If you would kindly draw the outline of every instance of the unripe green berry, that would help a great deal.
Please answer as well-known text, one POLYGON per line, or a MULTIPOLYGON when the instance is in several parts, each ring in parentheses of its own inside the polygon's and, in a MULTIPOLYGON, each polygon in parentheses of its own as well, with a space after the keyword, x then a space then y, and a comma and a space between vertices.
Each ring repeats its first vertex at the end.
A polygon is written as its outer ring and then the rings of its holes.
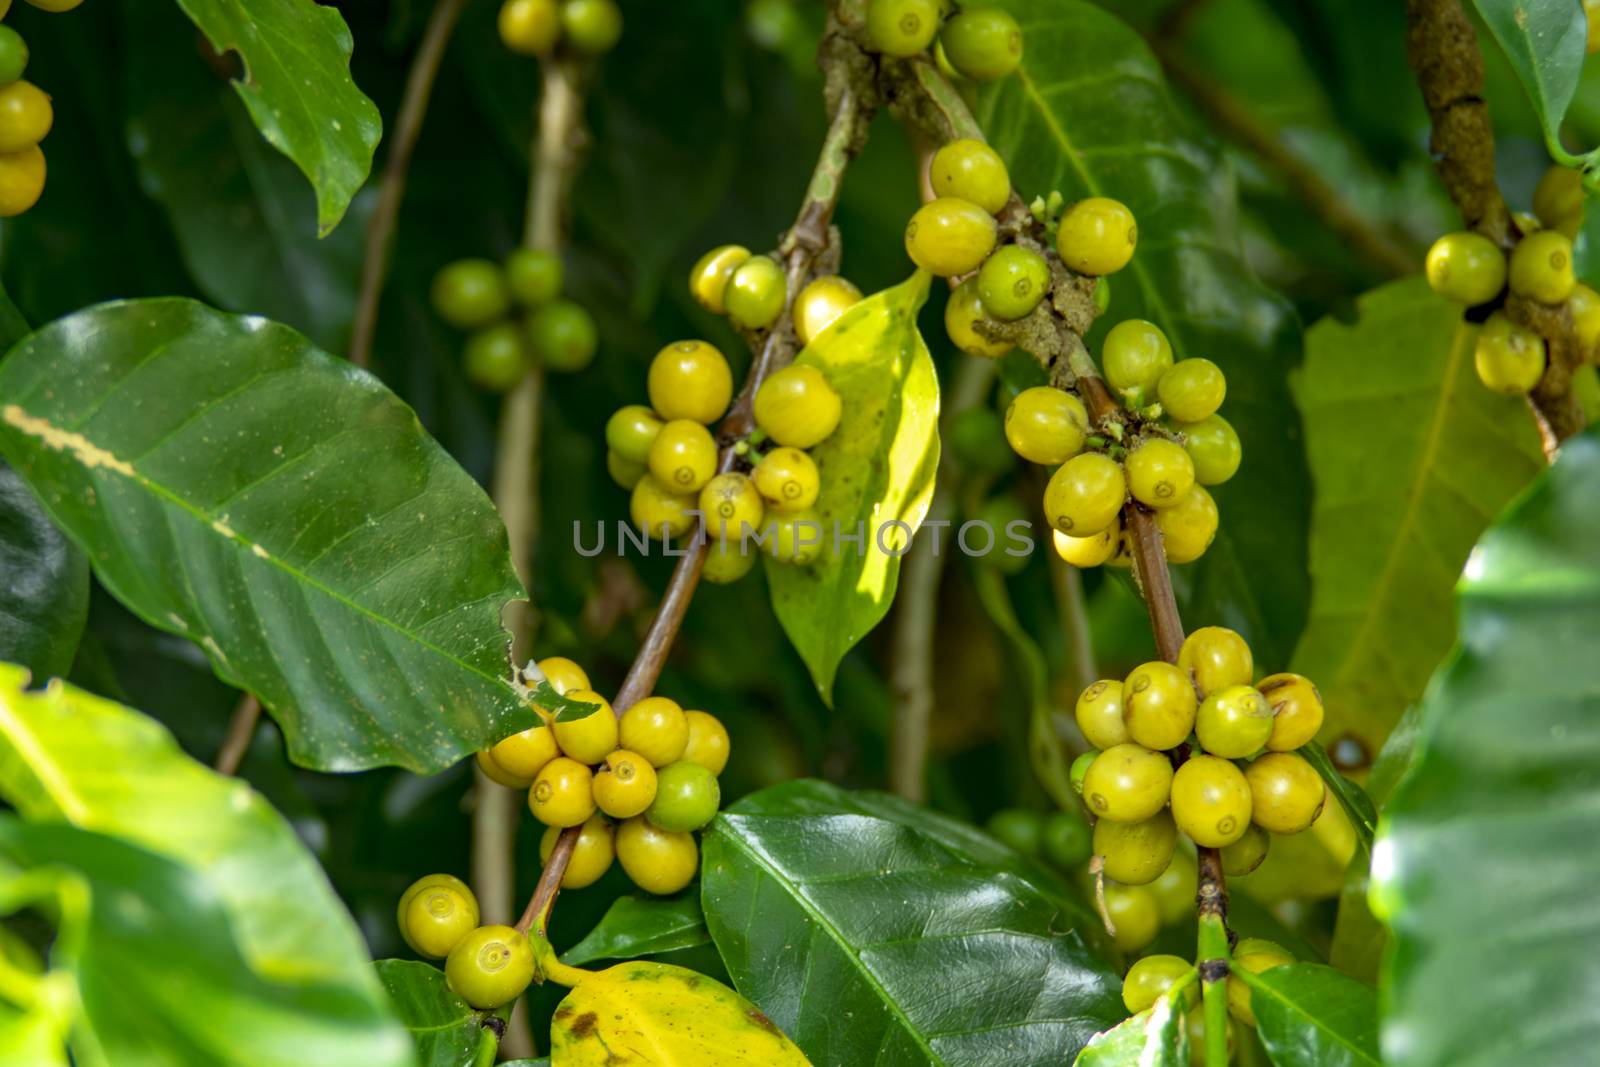
POLYGON ((518 302, 531 307, 553 300, 560 294, 563 282, 563 268, 558 256, 549 251, 524 247, 514 250, 505 261, 505 275, 509 291, 518 302))
POLYGON ((782 268, 770 256, 758 255, 750 258, 733 271, 723 296, 726 312, 735 323, 748 329, 761 330, 771 326, 782 312, 787 300, 787 282, 782 268))
POLYGON ((720 804, 720 790, 716 775, 699 763, 680 760, 658 769, 656 794, 644 817, 659 829, 670 832, 691 832, 704 826, 715 816, 720 804))
MULTIPOLYGON (((1188 977, 1195 969, 1195 964, 1174 955, 1156 954, 1139 958, 1129 967, 1122 986, 1122 999, 1128 1010, 1134 1014, 1150 1008, 1177 982, 1188 977)), ((1199 1004, 1200 982, 1192 981, 1184 994, 1182 1008, 1193 1008, 1199 1004)))
POLYGON ((1271 834, 1253 822, 1238 840, 1220 849, 1220 857, 1225 875, 1231 876, 1242 876, 1253 872, 1265 860, 1270 848, 1271 834))
POLYGON ((1157 384, 1158 397, 1167 414, 1177 421, 1196 422, 1215 413, 1222 405, 1226 392, 1226 380, 1220 368, 1208 359, 1192 358, 1180 361, 1163 373, 1157 384))
POLYGON ((1045 817, 1042 828, 1040 842, 1042 856, 1050 864, 1064 873, 1075 871, 1092 856, 1092 831, 1081 816, 1070 812, 1056 811, 1045 817))
POLYGON ((557 0, 505 0, 498 15, 497 26, 502 41, 510 51, 529 56, 543 56, 553 50, 559 39, 561 31, 561 12, 557 0))
POLYGON ((1038 812, 1022 808, 1005 808, 993 814, 984 826, 988 834, 1019 853, 1031 857, 1038 857, 1041 851, 1043 820, 1038 812))
POLYGON ((1434 291, 1447 298, 1469 306, 1484 303, 1498 294, 1505 285, 1507 273, 1506 256, 1496 244, 1482 235, 1471 232, 1454 232, 1440 237, 1429 250, 1425 262, 1425 274, 1434 291))
POLYGON ((625 406, 614 413, 606 423, 605 437, 608 448, 621 458, 636 463, 648 462, 650 446, 665 423, 650 408, 643 405, 634 404, 625 406))
POLYGON ((564 0, 561 13, 563 37, 576 51, 593 56, 609 52, 621 37, 623 26, 622 12, 613 0, 564 0))
POLYGON ((29 49, 21 35, 8 26, 0 26, 0 85, 10 84, 21 78, 26 68, 29 58, 29 49))
POLYGON ((1022 34, 1015 19, 1001 8, 986 7, 963 11, 947 21, 940 34, 940 42, 951 65, 962 75, 976 81, 991 81, 1005 77, 1015 71, 1021 62, 1023 51, 1022 34))
POLYGON ((987 474, 1002 474, 1012 469, 1015 459, 1006 437, 1002 418, 990 407, 985 405, 966 408, 956 413, 951 420, 947 441, 953 455, 967 466, 987 474))
POLYGON ((1193 462, 1196 483, 1208 486, 1222 484, 1232 478, 1241 463, 1242 447, 1237 434, 1230 423, 1219 414, 1214 414, 1196 422, 1174 422, 1173 429, 1184 435, 1184 447, 1193 462))
POLYGON ((521 381, 529 366, 527 347, 521 332, 513 322, 501 322, 475 331, 468 337, 463 354, 464 369, 468 379, 480 388, 493 392, 504 392, 513 388, 521 381))
POLYGON ((553 372, 572 372, 581 370, 592 361, 598 345, 598 332, 593 318, 582 306, 570 300, 558 299, 541 306, 532 312, 527 322, 527 334, 534 356, 553 372))
POLYGON ((1173 351, 1165 333, 1152 323, 1139 319, 1129 319, 1118 323, 1109 330, 1102 345, 1102 364, 1106 381, 1114 391, 1124 394, 1137 390, 1147 391, 1153 388, 1164 373, 1174 365, 1173 351))
POLYGON ((504 317, 509 310, 510 300, 504 276, 498 265, 486 259, 463 259, 447 265, 436 274, 431 289, 432 302, 438 315, 452 325, 462 329, 472 329, 489 325, 504 317))
POLYGON ((978 293, 986 310, 997 318, 1009 321, 1019 319, 1031 313, 1043 298, 1050 284, 1050 271, 1045 259, 1036 252, 1018 245, 1012 244, 999 248, 985 261, 978 274, 978 293))

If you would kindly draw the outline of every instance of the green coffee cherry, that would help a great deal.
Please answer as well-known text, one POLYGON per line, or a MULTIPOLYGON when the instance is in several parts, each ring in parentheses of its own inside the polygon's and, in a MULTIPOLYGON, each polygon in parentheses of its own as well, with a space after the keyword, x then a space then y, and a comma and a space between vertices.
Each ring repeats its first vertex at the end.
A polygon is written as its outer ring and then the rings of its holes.
POLYGON ((1016 851, 1032 858, 1040 855, 1042 842, 1043 820, 1037 812, 1020 808, 1007 808, 996 812, 987 822, 985 828, 989 834, 1016 851))
POLYGON ((1011 190, 1009 174, 1004 162, 996 151, 988 145, 975 139, 960 139, 946 144, 935 153, 930 165, 930 181, 937 196, 969 200, 992 214, 998 214, 1008 201, 1011 190))
POLYGON ((1224 401, 1226 390, 1226 380, 1220 368, 1208 359, 1193 358, 1180 361, 1163 373, 1157 384, 1157 390, 1160 401, 1166 411, 1173 419, 1186 422, 1197 422, 1215 413, 1224 401))
POLYGON ((927 49, 938 32, 940 20, 940 5, 938 0, 869 0, 866 15, 866 29, 869 43, 883 54, 899 57, 909 57, 927 49))
POLYGON ((1050 284, 1049 268, 1044 258, 1032 250, 1013 244, 999 248, 985 261, 978 274, 978 293, 985 309, 996 318, 1009 321, 1019 319, 1031 313, 1043 298, 1050 284))
POLYGON ((723 296, 726 312, 735 323, 748 329, 757 330, 765 329, 773 324, 782 312, 787 301, 787 282, 782 268, 770 256, 756 255, 747 260, 733 271, 723 296))
POLYGON ((507 285, 513 297, 521 304, 532 307, 553 300, 560 294, 563 282, 563 269, 559 257, 553 253, 542 249, 520 248, 508 255, 504 268, 507 285))
POLYGON ((572 372, 581 370, 591 362, 598 345, 597 327, 592 317, 582 306, 570 300, 557 299, 539 308, 532 313, 527 322, 528 337, 534 356, 553 372, 572 372))
POLYGON ((1129 319, 1118 323, 1109 330, 1102 345, 1102 361, 1105 378, 1112 389, 1121 394, 1152 389, 1166 371, 1174 365, 1174 355, 1166 335, 1155 324, 1139 319, 1129 319))
POLYGON ((1213 414, 1197 422, 1175 422, 1172 427, 1184 436, 1184 446, 1193 463, 1196 481, 1202 485, 1210 486, 1224 483, 1233 477, 1241 463, 1242 451, 1240 440, 1230 423, 1219 414, 1213 414))
POLYGON ((513 322, 501 322, 475 331, 468 337, 463 354, 464 369, 469 380, 478 387, 493 392, 505 392, 515 387, 530 367, 527 346, 520 330, 513 322))
POLYGON ((1495 297, 1505 285, 1507 272, 1506 257, 1499 247, 1486 237, 1472 232, 1458 232, 1443 235, 1431 246, 1425 261, 1425 272, 1430 286, 1440 295, 1469 306, 1483 303, 1495 297))
POLYGON ((962 75, 976 81, 991 81, 1006 77, 1017 69, 1022 59, 1023 43, 1020 28, 1012 16, 1001 8, 986 7, 961 12, 948 21, 940 34, 940 42, 951 65, 962 75))
POLYGON ((13 29, 8 26, 0 26, 0 85, 9 84, 21 78, 26 68, 29 58, 29 49, 22 37, 13 29))
POLYGON ((472 329, 489 325, 504 317, 509 310, 510 300, 504 277, 498 265, 486 259, 463 259, 447 265, 436 274, 431 289, 432 302, 438 315, 452 325, 462 329, 472 329))
POLYGON ((601 55, 611 50, 620 38, 623 30, 623 18, 621 10, 613 0, 565 0, 561 12, 563 37, 576 51, 593 56, 601 55))

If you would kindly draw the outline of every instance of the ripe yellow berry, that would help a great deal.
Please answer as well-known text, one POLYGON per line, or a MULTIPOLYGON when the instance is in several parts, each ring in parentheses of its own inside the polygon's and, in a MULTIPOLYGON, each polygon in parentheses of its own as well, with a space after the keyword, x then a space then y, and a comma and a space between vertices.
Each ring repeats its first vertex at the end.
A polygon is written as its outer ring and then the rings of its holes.
POLYGON ((1442 296, 1469 306, 1481 304, 1495 297, 1505 285, 1507 273, 1506 256, 1494 242, 1479 234, 1471 232, 1457 232, 1443 235, 1430 248, 1425 261, 1425 273, 1431 288, 1442 296))
POLYGON ((589 767, 569 757, 562 756, 552 760, 539 772, 529 793, 529 807, 533 815, 548 826, 564 827, 579 825, 594 813, 595 805, 592 793, 592 773, 589 767))
POLYGON ((687 419, 704 424, 715 422, 726 411, 732 396, 732 376, 726 360, 718 349, 703 340, 678 341, 661 349, 652 361, 648 372, 647 387, 652 409, 664 420, 687 419))
POLYGON ((1153 895, 1144 886, 1109 884, 1105 888, 1106 912, 1115 930, 1113 942, 1123 953, 1135 953, 1154 941, 1160 929, 1160 914, 1153 895))
POLYGON ((762 550, 775 562, 807 567, 821 555, 824 539, 823 524, 811 510, 790 513, 780 512, 770 516, 761 533, 762 550))
POLYGON ((1171 814, 1163 808, 1148 818, 1135 823, 1119 822, 1103 817, 1096 821, 1093 833, 1093 852, 1101 857, 1106 875, 1126 885, 1146 885, 1156 880, 1171 866, 1176 850, 1177 830, 1171 814))
POLYGON ((997 152, 987 144, 973 139, 958 139, 943 146, 934 154, 930 166, 930 181, 936 195, 970 201, 992 214, 998 214, 1008 201, 1011 190, 1009 174, 1005 164, 997 152))
POLYGON ((531 777, 523 777, 512 774, 501 766, 492 757, 488 749, 477 752, 475 758, 478 766, 484 775, 497 784, 512 789, 527 789, 532 783, 531 777))
POLYGON ((1113 560, 1121 547, 1123 532, 1120 519, 1116 519, 1110 527, 1098 534, 1080 538, 1065 534, 1058 530, 1052 530, 1053 545, 1058 555, 1064 562, 1081 569, 1102 565, 1113 560))
POLYGON ((697 872, 699 864, 698 850, 692 833, 664 831, 651 824, 641 815, 622 822, 616 832, 616 855, 625 872, 642 890, 659 895, 675 893, 689 884, 697 872))
POLYGON ((531 946, 526 936, 513 927, 492 925, 476 928, 463 937, 451 951, 445 965, 445 974, 448 987, 474 1007, 485 1010, 497 1008, 519 997, 532 981, 535 966, 531 946))
POLYGON ((625 459, 614 452, 607 450, 607 472, 616 485, 630 492, 647 473, 646 464, 625 459))
POLYGON ((1288 834, 1298 833, 1309 827, 1324 807, 1326 789, 1316 770, 1299 755, 1287 752, 1269 752, 1251 763, 1244 772, 1251 791, 1254 822, 1273 833, 1288 834))
POLYGON ((1181 564, 1198 559, 1209 547, 1217 532, 1219 517, 1214 500, 1202 486, 1196 485, 1175 506, 1159 510, 1155 514, 1157 525, 1162 534, 1166 557, 1170 563, 1181 564))
POLYGON ((1534 331, 1514 324, 1500 311, 1489 316, 1479 331, 1474 350, 1474 365, 1480 379, 1490 390, 1507 395, 1524 395, 1535 387, 1543 376, 1546 366, 1546 351, 1543 339, 1534 331))
POLYGON ((530 56, 547 55, 555 46, 560 36, 561 26, 560 11, 556 0, 506 0, 500 10, 498 18, 498 31, 502 41, 511 51, 530 56))
POLYGON ((554 735, 549 726, 542 724, 508 736, 494 745, 489 751, 490 759, 506 772, 524 783, 521 787, 526 788, 544 765, 560 754, 554 735))
MULTIPOLYGON (((470 912, 471 920, 468 929, 477 922, 478 906, 475 896, 467 885, 459 879, 449 874, 439 873, 420 877, 402 894, 397 909, 397 926, 407 945, 420 955, 436 955, 421 949, 413 938, 408 913, 411 904, 423 891, 442 888, 452 892, 459 901, 464 902, 463 912, 470 912)), ((424 917, 419 926, 423 927, 438 926, 431 917, 424 917)), ((427 939, 431 947, 438 948, 437 939, 438 929, 431 931, 435 935, 427 939)), ((437 953, 435 958, 443 958, 450 951, 447 945, 443 951, 437 953)), ((436 909, 429 907, 430 912, 436 909)))
POLYGON ((0 153, 0 217, 12 217, 24 213, 36 203, 41 195, 46 181, 46 160, 41 149, 36 144, 14 152, 0 153))
POLYGON ((659 484, 678 494, 698 493, 709 482, 716 472, 718 457, 715 441, 704 425, 688 419, 678 419, 666 423, 655 437, 650 447, 648 462, 650 473, 659 484))
MULTIPOLYGON (((562 889, 580 889, 592 884, 605 874, 612 864, 615 854, 613 825, 603 815, 595 814, 584 822, 561 882, 562 889)), ((552 826, 547 828, 541 838, 539 851, 541 864, 547 864, 563 828, 552 826)))
MULTIPOLYGON (((539 675, 559 694, 564 695, 572 690, 592 688, 588 675, 576 662, 566 657, 555 656, 539 660, 536 665, 539 675)), ((549 708, 541 708, 548 715, 555 713, 549 708)))
POLYGON ((1549 167, 1538 182, 1532 197, 1533 212, 1545 226, 1556 228, 1573 216, 1582 212, 1584 207, 1585 194, 1581 184, 1582 176, 1578 170, 1557 164, 1549 167))
MULTIPOLYGON (((1232 966, 1256 974, 1278 967, 1294 963, 1296 959, 1288 951, 1273 943, 1259 939, 1241 941, 1232 958, 1232 966)), ((1257 1024, 1251 1005, 1251 990, 1243 981, 1230 977, 1227 983, 1228 1003, 1230 1014, 1239 1021, 1252 1027, 1257 1024)))
POLYGON ((816 278, 802 288, 795 301, 793 315, 796 332, 802 345, 807 345, 845 311, 862 299, 863 294, 857 286, 841 276, 829 275, 816 278))
POLYGON ((1224 401, 1226 390, 1225 376, 1216 364, 1204 358, 1193 358, 1180 361, 1163 373, 1157 384, 1157 394, 1164 409, 1174 420, 1185 422, 1197 422, 1215 413, 1224 401))
POLYGON ((946 304, 944 322, 950 340, 964 353, 982 358, 994 359, 1006 355, 1014 346, 1010 341, 991 339, 978 332, 977 324, 989 319, 978 292, 976 275, 960 283, 952 292, 946 304))
POLYGON ((1195 484, 1194 464, 1183 447, 1165 438, 1151 438, 1140 443, 1128 454, 1125 465, 1129 491, 1136 499, 1150 507, 1159 509, 1176 505, 1195 484))
POLYGON ((555 739, 563 754, 585 764, 593 765, 599 762, 617 746, 619 731, 616 717, 610 704, 603 696, 593 690, 579 689, 566 694, 571 700, 597 705, 596 710, 582 718, 568 721, 557 721, 552 724, 555 739))
POLYGON ((1198 629, 1189 634, 1181 647, 1177 661, 1179 668, 1190 676, 1202 698, 1222 689, 1249 684, 1253 674, 1253 659, 1249 646, 1238 633, 1228 628, 1212 626, 1198 629))
POLYGON ((742 246, 730 244, 715 248, 702 255, 691 270, 689 284, 691 295, 707 310, 719 315, 725 312, 724 300, 728 283, 734 271, 751 257, 751 252, 742 246))
POLYGON ((731 471, 714 476, 701 491, 698 502, 709 534, 713 539, 729 541, 737 544, 760 529, 766 511, 762 497, 749 477, 740 472, 731 471))
POLYGON ((1591 362, 1596 361, 1596 342, 1600 340, 1600 294, 1587 285, 1579 282, 1574 287, 1569 299, 1569 309, 1573 319, 1582 357, 1591 362))
POLYGON ((1085 738, 1095 748, 1105 750, 1131 741, 1123 719, 1122 682, 1114 679, 1101 679, 1086 687, 1078 698, 1075 709, 1075 720, 1085 738))
POLYGON ((1125 680, 1123 698, 1124 720, 1134 741, 1150 749, 1165 750, 1174 748, 1187 739, 1193 728, 1197 707, 1195 691, 1186 673, 1165 661, 1150 661, 1136 668, 1125 680))
POLYGON ((713 584, 724 585, 733 583, 746 575, 753 567, 759 551, 741 538, 733 537, 725 540, 712 539, 708 544, 701 574, 702 580, 713 584))
POLYGON ((1570 238, 1556 230, 1542 230, 1526 236, 1514 247, 1510 259, 1509 282, 1512 293, 1549 305, 1561 304, 1567 299, 1576 283, 1573 264, 1573 246, 1570 238))
POLYGON ((720 775, 728 762, 731 746, 727 730, 717 718, 703 711, 692 710, 685 712, 688 727, 687 743, 681 759, 703 765, 715 775, 720 775))
POLYGON ((411 896, 403 915, 402 930, 408 943, 422 956, 444 959, 459 941, 479 924, 479 905, 470 890, 450 884, 432 884, 424 887, 411 896))
POLYGON ((972 202, 951 197, 940 197, 925 204, 913 215, 905 232, 905 244, 908 255, 917 266, 941 277, 957 276, 976 270, 993 249, 997 238, 997 229, 994 217, 972 202))
POLYGON ((651 475, 646 472, 634 486, 630 500, 630 514, 632 522, 651 537, 665 539, 684 535, 694 527, 694 517, 691 513, 699 502, 693 494, 671 492, 651 475))
POLYGON ((1058 465, 1079 454, 1086 440, 1088 417, 1082 402, 1075 396, 1063 390, 1048 386, 1038 386, 1023 390, 1012 400, 1005 413, 1004 430, 1007 441, 1022 458, 1041 465, 1058 465))
POLYGON ((650 762, 653 767, 661 767, 683 758, 689 739, 689 719, 677 701, 661 696, 651 696, 636 702, 623 715, 619 723, 619 735, 621 747, 638 754, 650 762))
POLYGON ((1201 745, 1211 755, 1229 759, 1243 758, 1259 752, 1266 744, 1274 729, 1273 711, 1265 697, 1252 686, 1238 685, 1215 691, 1204 699, 1196 715, 1196 734, 1201 745))
POLYGON ((1229 760, 1209 755, 1194 755, 1180 767, 1173 777, 1171 796, 1172 815, 1179 829, 1202 847, 1222 848, 1240 839, 1250 824, 1252 795, 1243 773, 1229 760))
POLYGON ((814 461, 804 452, 795 448, 783 447, 772 450, 759 462, 752 473, 752 482, 769 509, 778 513, 798 513, 810 508, 815 503, 820 491, 820 475, 814 461))
POLYGON ((1093 813, 1101 819, 1124 823, 1139 822, 1150 818, 1167 805, 1174 772, 1166 756, 1133 743, 1124 743, 1104 750, 1092 763, 1085 776, 1083 796, 1093 813))
POLYGON ((1088 537, 1108 529, 1117 519, 1126 495, 1126 483, 1121 465, 1101 453, 1082 453, 1070 459, 1057 470, 1048 482, 1044 499, 1044 512, 1054 528, 1075 537, 1088 537))
POLYGON ((1062 215, 1057 232, 1057 249, 1064 263, 1078 273, 1097 276, 1114 273, 1126 266, 1134 252, 1137 240, 1137 226, 1132 212, 1119 201, 1102 197, 1091 197, 1075 203, 1062 215))
POLYGON ((1270 848, 1271 835, 1257 824, 1251 823, 1242 836, 1234 843, 1220 849, 1220 857, 1225 875, 1242 876, 1253 872, 1265 860, 1270 848))
POLYGON ((640 754, 623 749, 612 751, 594 775, 593 787, 594 801, 601 811, 614 818, 623 819, 642 814, 655 799, 657 791, 657 774, 650 761, 640 754))
POLYGON ((808 450, 833 434, 841 419, 842 401, 821 370, 808 364, 793 364, 770 375, 757 391, 753 403, 753 414, 758 426, 780 445, 808 450))
POLYGON ((38 144, 49 132, 53 122, 53 110, 48 95, 28 81, 18 80, 0 87, 0 153, 18 152, 38 144))
POLYGON ((1325 709, 1319 692, 1311 680, 1301 675, 1284 672, 1265 677, 1257 687, 1273 710, 1273 728, 1265 746, 1271 751, 1292 751, 1313 740, 1324 722, 1325 709))

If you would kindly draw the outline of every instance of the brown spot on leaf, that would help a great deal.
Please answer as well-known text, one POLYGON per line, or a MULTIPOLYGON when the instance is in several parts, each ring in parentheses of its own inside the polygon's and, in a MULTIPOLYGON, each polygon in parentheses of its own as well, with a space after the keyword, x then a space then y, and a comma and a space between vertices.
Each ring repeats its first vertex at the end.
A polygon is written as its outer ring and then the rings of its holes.
POLYGON ((781 1032, 771 1019, 759 1010, 752 1008, 746 1014, 752 1023, 776 1036, 782 1036, 781 1032))
POLYGON ((572 1021, 569 1027, 569 1031, 574 1038, 581 1040, 595 1034, 598 1022, 598 1015, 594 1012, 585 1012, 572 1021))

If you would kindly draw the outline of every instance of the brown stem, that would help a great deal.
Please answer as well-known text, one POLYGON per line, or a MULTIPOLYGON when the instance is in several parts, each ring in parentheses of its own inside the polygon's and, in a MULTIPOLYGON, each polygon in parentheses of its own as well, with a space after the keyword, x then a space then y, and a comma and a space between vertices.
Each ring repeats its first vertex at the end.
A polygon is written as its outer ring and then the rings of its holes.
POLYGON ((1199 848, 1198 853, 1198 876, 1197 911, 1199 916, 1216 915, 1226 924, 1228 913, 1228 900, 1225 877, 1222 867, 1219 850, 1212 848, 1199 848))
POLYGON ((443 56, 465 0, 437 0, 408 75, 394 129, 376 204, 368 226, 361 279, 350 347, 350 360, 358 366, 368 366, 375 335, 380 301, 389 266, 389 254, 410 164, 443 56))
MULTIPOLYGON (((789 302, 768 332, 754 337, 755 356, 740 394, 717 430, 723 444, 718 471, 732 470, 740 459, 733 446, 754 429, 753 395, 768 375, 791 361, 799 346, 793 323, 793 299, 825 258, 833 253, 831 223, 849 161, 861 148, 870 114, 857 90, 830 77, 831 123, 796 220, 777 249, 784 265, 789 302)), ((618 715, 653 691, 686 613, 704 565, 707 546, 703 529, 697 529, 687 543, 641 646, 612 705, 618 715)), ((563 830, 516 928, 544 934, 580 829, 575 827, 563 830)))
POLYGON ((261 715, 262 707, 257 697, 245 692, 238 702, 231 718, 224 741, 218 752, 214 766, 219 773, 231 775, 236 773, 253 738, 261 715))

